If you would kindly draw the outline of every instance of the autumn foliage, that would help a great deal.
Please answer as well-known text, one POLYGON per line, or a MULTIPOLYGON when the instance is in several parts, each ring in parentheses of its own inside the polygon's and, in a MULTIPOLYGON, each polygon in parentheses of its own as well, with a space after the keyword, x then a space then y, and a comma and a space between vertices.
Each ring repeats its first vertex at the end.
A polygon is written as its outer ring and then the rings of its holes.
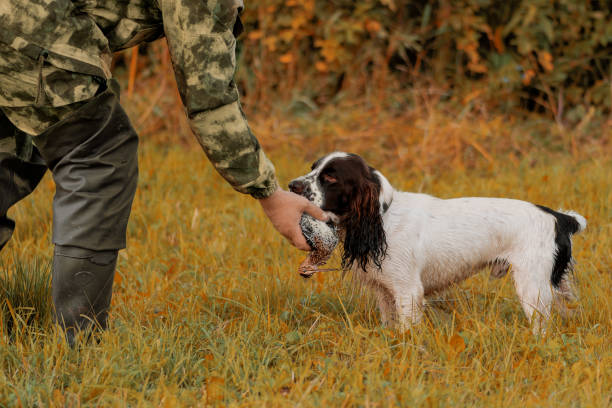
MULTIPOLYGON (((609 3, 541 0, 497 2, 477 0, 413 2, 395 0, 333 1, 296 0, 247 1, 242 17, 246 31, 238 37, 236 80, 242 93, 241 101, 256 136, 270 155, 279 149, 288 155, 305 154, 308 160, 336 149, 354 151, 370 159, 384 159, 407 171, 426 172, 494 165, 503 161, 540 160, 551 152, 570 153, 575 159, 606 155, 612 150, 611 67, 612 17, 609 3)), ((176 89, 172 67, 164 39, 150 45, 123 52, 115 58, 114 74, 123 84, 130 102, 125 105, 140 136, 163 144, 192 143, 193 138, 176 89)))
POLYGON ((243 18, 247 32, 241 37, 241 67, 239 77, 243 91, 265 102, 271 94, 289 99, 300 98, 316 105, 328 103, 341 94, 375 96, 379 89, 405 90, 425 83, 436 88, 446 100, 460 100, 468 95, 484 98, 491 107, 506 111, 517 108, 547 113, 560 123, 575 124, 586 116, 609 115, 611 106, 610 61, 612 38, 611 4, 607 2, 563 0, 507 1, 444 1, 365 0, 361 1, 266 0, 247 3, 243 18))

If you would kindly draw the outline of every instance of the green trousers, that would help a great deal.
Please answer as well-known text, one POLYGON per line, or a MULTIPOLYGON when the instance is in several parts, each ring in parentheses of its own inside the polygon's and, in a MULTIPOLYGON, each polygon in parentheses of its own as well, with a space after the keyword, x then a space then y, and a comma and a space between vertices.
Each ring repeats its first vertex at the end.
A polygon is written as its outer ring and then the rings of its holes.
POLYGON ((53 241, 55 248, 53 265, 52 290, 56 321, 64 328, 71 343, 77 330, 95 325, 105 329, 112 288, 112 283, 118 250, 125 247, 127 225, 137 184, 137 135, 120 105, 116 83, 111 81, 109 86, 85 104, 80 104, 75 111, 34 138, 34 145, 30 137, 14 127, 4 114, 0 113, 0 250, 8 242, 15 227, 15 222, 7 217, 8 208, 34 191, 48 168, 57 187, 53 203, 53 241))

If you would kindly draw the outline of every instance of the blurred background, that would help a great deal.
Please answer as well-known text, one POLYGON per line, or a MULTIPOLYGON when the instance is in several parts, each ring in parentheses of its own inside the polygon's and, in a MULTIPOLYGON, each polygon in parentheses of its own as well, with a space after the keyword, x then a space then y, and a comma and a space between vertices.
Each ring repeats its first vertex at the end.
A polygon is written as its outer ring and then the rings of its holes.
MULTIPOLYGON (((543 152, 584 158, 609 153, 612 136, 612 29, 612 2, 562 0, 506 1, 468 0, 460 1, 342 0, 326 1, 304 0, 266 0, 247 2, 242 18, 246 30, 238 39, 239 66, 236 77, 242 96, 242 102, 253 130, 268 152, 294 150, 310 159, 330 150, 351 150, 383 163, 390 160, 400 169, 430 172, 440 168, 490 165, 496 161, 542 160, 543 152)), ((113 72, 123 83, 131 116, 142 138, 162 143, 195 145, 177 93, 165 39, 116 55, 113 72)))

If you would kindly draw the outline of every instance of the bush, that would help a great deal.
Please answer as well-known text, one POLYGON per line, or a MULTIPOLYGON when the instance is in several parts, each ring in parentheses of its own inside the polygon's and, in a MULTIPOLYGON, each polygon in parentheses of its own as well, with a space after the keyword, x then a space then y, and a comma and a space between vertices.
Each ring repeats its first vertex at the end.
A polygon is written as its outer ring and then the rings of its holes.
POLYGON ((360 94, 395 84, 400 87, 413 87, 422 84, 439 88, 443 97, 461 102, 476 97, 484 98, 494 106, 504 109, 517 107, 550 113, 558 122, 577 123, 586 116, 611 114, 611 85, 612 3, 599 1, 549 0, 511 0, 504 2, 489 0, 437 1, 366 0, 360 1, 266 0, 248 3, 243 18, 246 28, 241 49, 242 67, 239 78, 243 89, 261 101, 270 93, 292 98, 297 87, 301 97, 317 104, 324 104, 341 93, 360 94))

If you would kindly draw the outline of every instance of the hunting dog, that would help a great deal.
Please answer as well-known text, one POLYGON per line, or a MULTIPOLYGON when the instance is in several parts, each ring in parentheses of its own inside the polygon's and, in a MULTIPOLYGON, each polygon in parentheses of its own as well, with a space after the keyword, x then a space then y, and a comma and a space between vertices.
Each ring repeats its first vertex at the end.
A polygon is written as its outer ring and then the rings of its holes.
POLYGON ((290 190, 307 198, 325 210, 335 215, 340 238, 343 243, 342 266, 353 271, 356 277, 375 292, 383 323, 409 326, 420 321, 426 295, 448 287, 473 275, 484 266, 490 266, 494 276, 501 277, 511 270, 515 288, 524 312, 537 331, 548 318, 553 304, 561 306, 564 300, 575 300, 570 272, 573 266, 571 251, 571 236, 587 228, 585 218, 574 211, 555 211, 546 207, 515 199, 470 197, 466 198, 442 199, 429 195, 397 191, 380 172, 371 167, 358 155, 336 151, 314 162, 311 172, 295 179, 289 185, 290 190))

